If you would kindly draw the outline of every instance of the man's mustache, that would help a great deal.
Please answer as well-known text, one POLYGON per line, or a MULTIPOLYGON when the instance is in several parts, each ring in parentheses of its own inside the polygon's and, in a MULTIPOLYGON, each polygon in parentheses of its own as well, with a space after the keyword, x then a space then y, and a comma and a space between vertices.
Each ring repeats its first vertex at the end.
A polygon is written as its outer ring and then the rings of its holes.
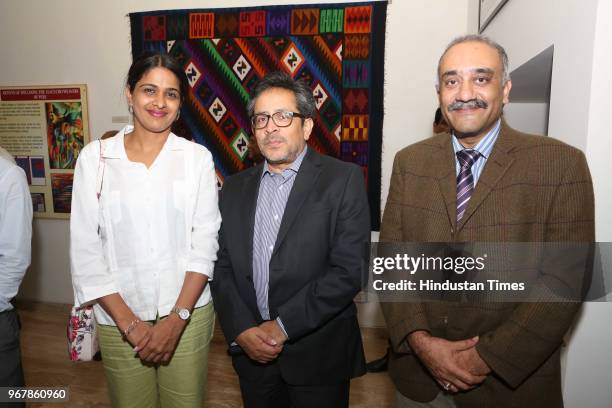
POLYGON ((275 136, 266 136, 263 141, 264 146, 265 145, 270 143, 279 142, 285 142, 285 138, 278 135, 273 135, 275 136))
POLYGON ((450 104, 447 109, 450 111, 465 109, 481 108, 485 109, 488 107, 488 103, 483 100, 477 99, 473 99, 468 101, 456 101, 450 104))

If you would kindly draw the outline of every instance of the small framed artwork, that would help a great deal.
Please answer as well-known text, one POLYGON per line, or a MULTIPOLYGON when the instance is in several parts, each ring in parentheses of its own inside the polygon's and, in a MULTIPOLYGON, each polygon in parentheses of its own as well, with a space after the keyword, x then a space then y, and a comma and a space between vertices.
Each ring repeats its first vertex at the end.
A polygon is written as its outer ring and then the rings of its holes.
POLYGON ((36 213, 44 213, 46 212, 45 199, 45 194, 43 193, 31 193, 32 202, 33 206, 33 211, 36 213))
POLYGON ((482 33, 486 27, 493 19, 500 10, 509 0, 479 0, 479 33, 482 33))

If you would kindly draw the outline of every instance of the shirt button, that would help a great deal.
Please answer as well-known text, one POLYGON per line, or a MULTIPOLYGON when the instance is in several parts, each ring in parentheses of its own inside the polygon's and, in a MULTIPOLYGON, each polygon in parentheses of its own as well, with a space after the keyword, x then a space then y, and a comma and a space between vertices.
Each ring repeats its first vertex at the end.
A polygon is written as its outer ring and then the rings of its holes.
POLYGON ((273 249, 273 245, 270 245, 269 248, 270 251, 274 250, 273 249))
POLYGON ((274 220, 278 220, 278 215, 274 215, 274 220))

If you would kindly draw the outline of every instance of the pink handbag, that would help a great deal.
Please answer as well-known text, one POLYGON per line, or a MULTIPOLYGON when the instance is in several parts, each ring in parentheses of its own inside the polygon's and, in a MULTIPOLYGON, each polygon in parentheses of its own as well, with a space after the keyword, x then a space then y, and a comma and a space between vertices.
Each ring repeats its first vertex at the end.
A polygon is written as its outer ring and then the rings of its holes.
POLYGON ((67 330, 68 346, 68 350, 71 361, 90 361, 97 359, 96 355, 99 351, 93 307, 91 305, 80 308, 72 307, 70 315, 67 330))

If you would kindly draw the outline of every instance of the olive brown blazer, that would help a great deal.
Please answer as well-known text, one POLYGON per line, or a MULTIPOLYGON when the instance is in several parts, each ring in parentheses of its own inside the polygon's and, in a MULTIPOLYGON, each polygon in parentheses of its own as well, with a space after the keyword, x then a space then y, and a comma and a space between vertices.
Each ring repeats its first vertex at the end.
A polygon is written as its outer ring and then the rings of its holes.
MULTIPOLYGON (((591 179, 585 157, 581 151, 550 137, 529 135, 513 130, 503 120, 500 134, 476 186, 463 219, 456 224, 456 173, 454 153, 449 133, 441 134, 405 148, 396 154, 380 236, 380 242, 592 242, 594 238, 594 199, 591 179)), ((415 330, 425 330, 438 337, 457 340, 480 336, 477 351, 493 371, 478 388, 454 396, 457 407, 562 407, 560 353, 563 339, 580 306, 580 302, 486 303, 477 304, 444 302, 416 303, 389 302, 382 305, 393 348, 389 370, 397 389, 410 399, 423 402, 433 400, 441 389, 407 345, 406 336, 415 330)))

